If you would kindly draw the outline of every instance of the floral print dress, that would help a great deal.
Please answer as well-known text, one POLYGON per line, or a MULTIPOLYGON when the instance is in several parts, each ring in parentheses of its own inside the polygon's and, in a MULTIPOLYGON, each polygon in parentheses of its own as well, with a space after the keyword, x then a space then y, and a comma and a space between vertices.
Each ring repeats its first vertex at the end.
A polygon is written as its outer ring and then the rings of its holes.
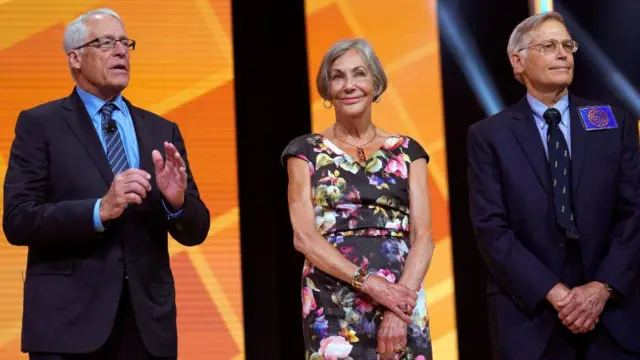
MULTIPOLYGON (((351 262, 385 278, 391 282, 397 282, 402 274, 409 249, 409 196, 408 171, 411 161, 424 157, 428 162, 429 158, 420 144, 407 136, 393 135, 362 165, 321 134, 312 134, 299 137, 290 142, 282 154, 283 163, 289 155, 308 161, 311 178, 316 230, 351 262)), ((303 329, 307 360, 334 360, 341 359, 364 360, 377 359, 377 332, 385 309, 364 293, 358 292, 350 285, 316 268, 306 259, 302 276, 302 305, 303 329)), ((416 307, 412 316, 412 324, 407 327, 407 345, 401 360, 432 360, 432 352, 428 317, 424 290, 421 286, 416 307)))

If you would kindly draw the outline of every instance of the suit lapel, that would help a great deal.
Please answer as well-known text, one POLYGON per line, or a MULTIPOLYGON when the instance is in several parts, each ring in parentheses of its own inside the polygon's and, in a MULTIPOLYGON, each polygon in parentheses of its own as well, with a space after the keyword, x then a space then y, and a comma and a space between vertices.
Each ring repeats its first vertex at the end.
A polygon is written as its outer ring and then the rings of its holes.
POLYGON ((66 110, 64 114, 64 120, 75 134, 79 140, 84 146, 98 168, 103 178, 108 185, 113 181, 113 173, 95 128, 85 107, 80 98, 74 89, 71 95, 62 102, 62 107, 66 110))
POLYGON ((540 183, 547 193, 552 194, 550 172, 548 162, 540 136, 532 113, 525 96, 520 102, 516 104, 512 110, 513 121, 510 122, 510 128, 526 156, 536 175, 540 183))
POLYGON ((143 170, 152 175, 152 187, 155 187, 155 176, 153 176, 155 172, 151 154, 153 147, 153 129, 148 126, 143 112, 139 109, 135 107, 126 99, 124 100, 130 112, 137 138, 140 163, 140 169, 143 170))
POLYGON ((570 110, 571 144, 572 172, 572 193, 576 194, 583 168, 586 150, 586 137, 587 133, 582 124, 577 111, 578 106, 582 105, 579 99, 574 96, 570 96, 569 106, 570 110))

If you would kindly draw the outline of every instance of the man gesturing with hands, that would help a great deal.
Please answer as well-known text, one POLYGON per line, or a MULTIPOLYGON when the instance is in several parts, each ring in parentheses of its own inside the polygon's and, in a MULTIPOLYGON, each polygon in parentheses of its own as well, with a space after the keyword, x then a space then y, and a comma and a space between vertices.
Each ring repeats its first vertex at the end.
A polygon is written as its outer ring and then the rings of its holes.
MULTIPOLYGON (((137 169, 129 169, 115 177, 108 192, 102 200, 100 208, 100 220, 104 222, 118 217, 122 214, 129 203, 141 204, 146 197, 147 192, 151 191, 150 174, 143 170, 137 169)), ((155 170, 156 182, 161 193, 173 209, 181 209, 184 203, 184 198, 187 185, 187 179, 186 164, 173 144, 165 142, 164 145, 167 156, 166 164, 159 151, 154 150, 152 154, 155 170)))
POLYGON ((22 329, 22 351, 29 353, 30 359, 45 360, 177 359, 177 345, 175 290, 168 250, 168 233, 182 245, 195 246, 206 240, 210 224, 209 211, 200 198, 188 161, 184 142, 177 125, 154 114, 134 106, 121 95, 129 80, 129 58, 137 43, 128 37, 121 18, 110 9, 100 9, 83 14, 69 25, 64 34, 64 49, 76 85, 69 96, 22 111, 18 117, 4 185, 4 232, 10 244, 28 247, 22 329))

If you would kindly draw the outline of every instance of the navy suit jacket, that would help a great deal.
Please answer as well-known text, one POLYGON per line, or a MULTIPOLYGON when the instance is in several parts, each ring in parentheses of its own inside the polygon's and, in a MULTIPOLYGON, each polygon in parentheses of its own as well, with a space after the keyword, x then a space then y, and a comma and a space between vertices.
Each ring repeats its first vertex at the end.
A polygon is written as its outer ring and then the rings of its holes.
MULTIPOLYGON (((556 225, 549 167, 541 139, 528 103, 525 96, 519 103, 471 126, 468 132, 468 175, 471 217, 480 250, 490 273, 487 289, 494 346, 500 351, 515 354, 514 358, 535 358, 541 354, 557 319, 557 314, 544 297, 554 285, 563 280, 566 238, 556 225)), ((619 292, 619 298, 608 303, 600 320, 623 347, 640 352, 640 270, 640 159, 637 121, 618 109, 613 109, 618 128, 586 132, 577 113, 577 107, 598 104, 570 95, 573 206, 579 234, 585 280, 606 282, 619 292)))
POLYGON ((103 233, 94 229, 93 213, 95 201, 106 194, 114 177, 97 133, 81 100, 75 91, 69 97, 44 104, 21 112, 18 118, 4 185, 4 206, 3 229, 10 244, 28 247, 22 327, 22 348, 23 352, 88 353, 98 349, 107 339, 112 329, 123 286, 125 265, 134 310, 142 338, 148 350, 156 356, 177 357, 175 288, 168 252, 168 231, 181 245, 192 246, 202 243, 207 236, 210 224, 209 210, 200 199, 197 187, 188 165, 184 142, 177 125, 127 102, 134 123, 140 154, 140 168, 152 175, 151 182, 152 189, 140 205, 131 204, 119 218, 111 221, 103 233), (177 218, 169 220, 162 203, 162 196, 156 186, 151 151, 157 149, 163 153, 163 141, 173 142, 187 164, 188 185, 182 214, 177 218))

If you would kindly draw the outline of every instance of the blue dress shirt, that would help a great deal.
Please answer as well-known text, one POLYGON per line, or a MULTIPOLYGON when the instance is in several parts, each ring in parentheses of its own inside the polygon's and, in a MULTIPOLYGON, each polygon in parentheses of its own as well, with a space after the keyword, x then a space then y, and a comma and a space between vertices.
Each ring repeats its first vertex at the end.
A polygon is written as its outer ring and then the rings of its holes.
MULTIPOLYGON (((138 144, 134 126, 132 118, 128 108, 121 95, 112 101, 118 108, 112 113, 112 119, 115 121, 123 143, 125 152, 130 168, 139 168, 140 164, 140 158, 138 144)), ((107 102, 87 92, 76 86, 76 90, 86 109, 90 117, 104 150, 106 155, 106 144, 104 134, 102 130, 102 121, 100 109, 107 102)), ((93 219, 95 229, 100 232, 105 230, 99 215, 99 210, 101 199, 98 199, 94 207, 93 219)), ((176 218, 182 213, 182 209, 175 213, 170 212, 163 199, 163 205, 169 218, 176 218)))
MULTIPOLYGON (((545 111, 550 108, 540 101, 536 99, 527 92, 527 100, 533 112, 534 118, 548 159, 548 155, 547 140, 546 142, 548 125, 543 117, 545 111)), ((570 117, 568 91, 557 103, 552 106, 560 112, 561 116, 561 121, 559 127, 565 138, 569 150, 569 154, 571 157, 571 138, 570 117)))

